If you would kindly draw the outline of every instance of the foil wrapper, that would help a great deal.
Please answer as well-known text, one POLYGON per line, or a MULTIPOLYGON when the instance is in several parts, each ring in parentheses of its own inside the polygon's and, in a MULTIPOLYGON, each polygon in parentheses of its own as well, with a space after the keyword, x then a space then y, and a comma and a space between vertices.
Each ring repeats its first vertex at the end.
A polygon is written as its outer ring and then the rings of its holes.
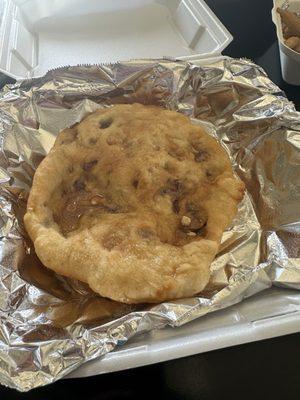
POLYGON ((222 58, 197 65, 175 60, 138 60, 107 65, 66 67, 48 72, 45 77, 25 81, 5 88, 0 97, 0 291, 0 383, 24 391, 50 383, 64 376, 86 361, 102 356, 126 342, 136 334, 169 325, 176 327, 208 313, 228 306, 269 287, 273 284, 300 289, 300 115, 276 85, 272 83, 261 68, 249 61, 222 58), (98 297, 86 285, 57 275, 43 266, 37 258, 23 226, 23 217, 34 171, 52 146, 56 136, 61 130, 81 120, 87 113, 112 104, 134 102, 159 105, 188 115, 197 124, 201 124, 222 143, 229 153, 236 172, 246 184, 247 192, 233 225, 224 233, 219 254, 213 263, 211 280, 205 291, 198 296, 151 306, 147 305, 129 306, 98 297))

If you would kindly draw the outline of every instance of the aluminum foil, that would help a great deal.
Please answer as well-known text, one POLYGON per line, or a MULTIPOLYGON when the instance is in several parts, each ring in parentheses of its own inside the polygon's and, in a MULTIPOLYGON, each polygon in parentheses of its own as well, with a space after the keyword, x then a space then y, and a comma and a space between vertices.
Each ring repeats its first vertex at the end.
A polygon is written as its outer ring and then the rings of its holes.
POLYGON ((0 383, 24 391, 50 383, 64 376, 86 361, 102 356, 139 333, 169 325, 176 327, 212 311, 224 308, 275 284, 300 289, 300 116, 278 87, 272 83, 261 68, 247 60, 221 58, 216 61, 204 62, 200 65, 170 60, 138 60, 110 65, 67 67, 51 71, 45 77, 25 81, 5 88, 0 97, 0 224, 0 383), (22 218, 35 169, 51 147, 59 131, 82 119, 87 113, 112 104, 133 102, 155 104, 184 113, 217 137, 229 153, 236 172, 246 184, 247 192, 233 225, 224 233, 220 251, 212 266, 212 277, 207 289, 197 297, 152 305, 129 306, 96 296, 86 285, 57 275, 41 265, 24 230, 22 218))

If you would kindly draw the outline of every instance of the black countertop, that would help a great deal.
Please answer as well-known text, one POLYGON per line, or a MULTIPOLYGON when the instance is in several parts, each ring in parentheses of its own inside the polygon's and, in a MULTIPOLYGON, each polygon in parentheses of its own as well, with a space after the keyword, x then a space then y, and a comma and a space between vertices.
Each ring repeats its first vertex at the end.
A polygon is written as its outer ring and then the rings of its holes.
MULTIPOLYGON (((48 400, 69 398, 73 400, 154 399, 160 397, 164 399, 197 399, 201 400, 230 399, 300 399, 300 333, 296 334, 243 345, 192 356, 144 367, 89 378, 64 380, 24 394, 2 387, 0 389, 0 400, 48 400)), ((286 84, 281 77, 279 56, 275 29, 271 19, 272 0, 206 0, 208 4, 233 35, 235 39, 223 53, 232 57, 247 57, 263 67, 274 82, 284 90, 288 98, 294 102, 298 110, 300 110, 300 88, 286 84)))
POLYGON ((275 28, 271 16, 271 11, 273 7, 273 0, 206 0, 206 2, 227 28, 233 36, 234 40, 225 50, 223 54, 231 57, 240 58, 248 58, 264 68, 271 80, 284 90, 288 98, 295 103, 297 109, 300 110, 300 86, 292 86, 283 81, 281 74, 279 52, 275 28))

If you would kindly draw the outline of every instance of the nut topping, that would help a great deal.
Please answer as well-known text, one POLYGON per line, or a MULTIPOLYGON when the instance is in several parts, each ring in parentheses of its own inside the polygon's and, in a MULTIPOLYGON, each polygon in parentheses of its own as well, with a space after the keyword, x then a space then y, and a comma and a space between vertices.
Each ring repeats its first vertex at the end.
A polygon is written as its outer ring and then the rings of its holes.
POLYGON ((189 226, 191 223, 191 218, 187 217, 188 216, 183 216, 181 220, 181 224, 184 226, 189 226))

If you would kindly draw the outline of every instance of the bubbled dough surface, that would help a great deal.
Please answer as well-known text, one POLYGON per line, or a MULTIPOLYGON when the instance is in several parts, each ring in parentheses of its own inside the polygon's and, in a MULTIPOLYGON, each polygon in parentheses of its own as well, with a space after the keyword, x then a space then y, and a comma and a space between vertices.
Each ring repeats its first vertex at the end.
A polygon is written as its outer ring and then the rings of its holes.
POLYGON ((45 265, 58 273, 87 282, 93 290, 102 296, 129 303, 154 302, 190 296, 200 292, 207 285, 210 273, 209 268, 216 254, 223 231, 235 216, 238 202, 243 198, 244 185, 234 177, 229 159, 222 147, 200 127, 192 125, 189 119, 181 114, 156 107, 134 104, 130 105, 119 105, 97 111, 87 117, 80 123, 59 133, 53 148, 36 170, 25 217, 25 225, 33 241, 38 256, 45 265), (66 204, 69 198, 77 199, 88 194, 99 196, 100 204, 85 208, 73 229, 64 223, 66 204), (181 218, 187 216, 191 226, 183 226, 181 218))

